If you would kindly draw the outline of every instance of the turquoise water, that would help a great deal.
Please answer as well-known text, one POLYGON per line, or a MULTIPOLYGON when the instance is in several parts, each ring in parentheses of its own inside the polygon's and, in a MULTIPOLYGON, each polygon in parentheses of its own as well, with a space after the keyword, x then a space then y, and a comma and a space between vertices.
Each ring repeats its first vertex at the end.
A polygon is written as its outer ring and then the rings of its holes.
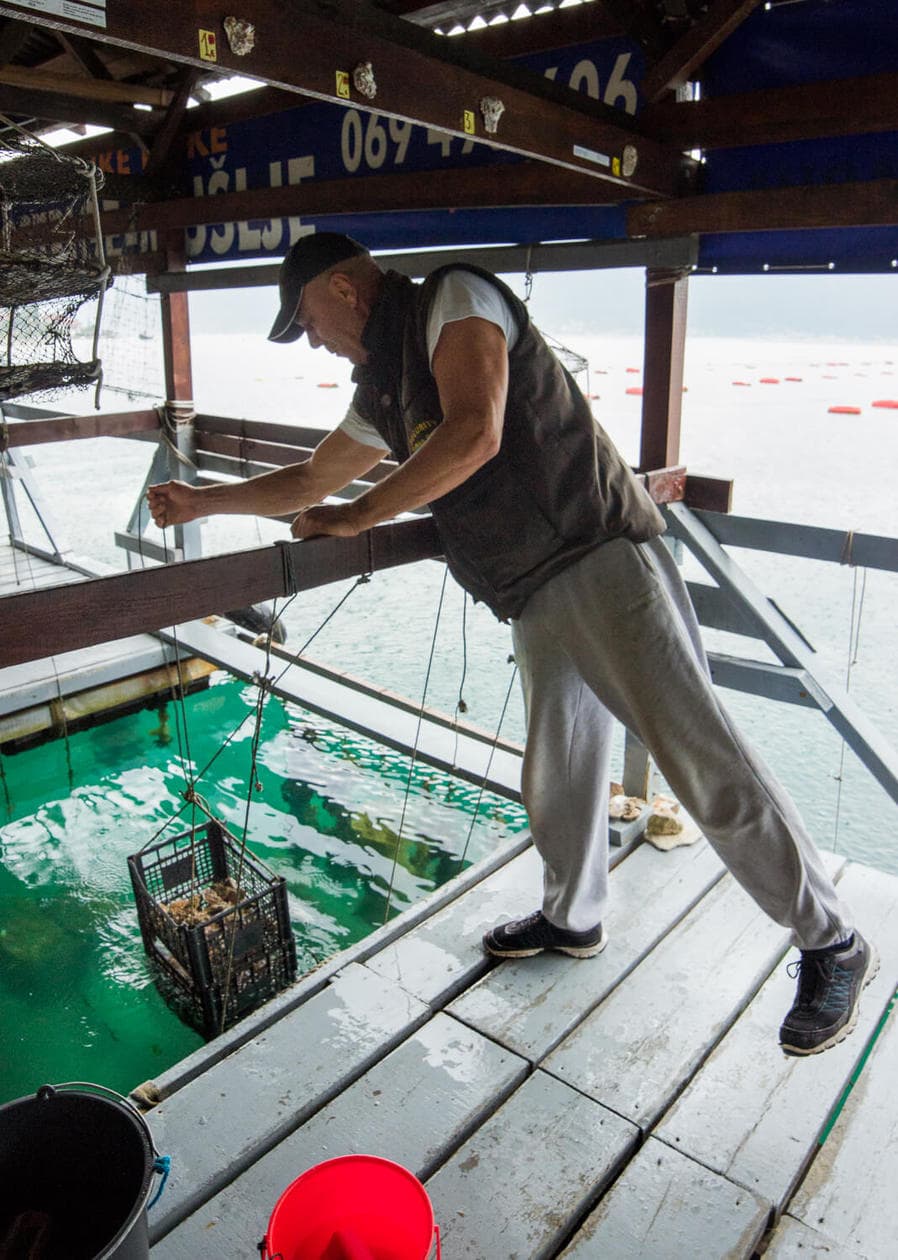
MULTIPOLYGON (((43 1081, 90 1080, 123 1092, 156 1075, 200 1045, 203 1039, 166 1006, 143 950, 126 862, 181 810, 165 836, 190 827, 194 808, 184 802, 185 773, 197 773, 226 744, 196 788, 237 837, 243 835, 256 689, 216 674, 210 687, 187 698, 183 710, 175 703, 137 712, 0 760, 0 1103, 33 1092, 43 1081)), ((286 879, 301 974, 358 939, 490 851, 526 823, 520 808, 493 797, 479 798, 476 789, 419 766, 409 779, 408 760, 272 698, 264 708, 247 847, 286 879)))

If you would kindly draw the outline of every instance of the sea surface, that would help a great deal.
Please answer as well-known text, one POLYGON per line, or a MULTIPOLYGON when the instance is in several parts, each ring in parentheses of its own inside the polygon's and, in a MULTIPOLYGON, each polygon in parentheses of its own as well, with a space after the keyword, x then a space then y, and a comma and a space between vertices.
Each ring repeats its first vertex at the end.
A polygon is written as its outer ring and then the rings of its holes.
MULTIPOLYGON (((200 1042, 158 995, 141 950, 124 862, 182 805, 186 729, 193 773, 252 710, 255 689, 218 675, 209 690, 189 699, 183 714, 149 710, 0 761, 4 776, 0 798, 0 1101, 29 1092, 45 1079, 94 1079, 125 1090, 180 1058, 200 1042)), ((254 795, 248 835, 255 852, 285 874, 303 970, 360 936, 514 834, 524 823, 521 812, 418 768, 302 711, 272 702, 266 707, 259 792, 254 795)), ((898 499, 892 486, 898 461, 898 412, 872 407, 873 401, 898 397, 898 348, 895 344, 694 338, 689 342, 683 402, 682 458, 691 472, 734 479, 737 514, 898 538, 898 499), (830 415, 831 405, 858 406, 858 415, 830 415)), ((280 607, 291 645, 315 659, 453 714, 463 698, 467 720, 495 733, 523 739, 523 714, 514 679, 509 631, 480 606, 473 606, 435 561, 404 569, 307 593, 280 607)), ((751 552, 732 553, 753 580, 796 624, 817 651, 821 674, 844 688, 891 747, 898 747, 897 575, 751 552)), ((820 846, 898 874, 896 806, 820 713, 726 691, 722 698, 794 796, 820 846)), ((352 395, 347 366, 307 347, 274 347, 257 335, 199 335, 194 338, 194 393, 203 412, 333 428, 352 395)), ((147 472, 152 447, 142 442, 98 439, 31 449, 35 476, 72 550, 122 565, 111 536, 126 524, 147 472)), ((568 335, 563 343, 589 362, 578 378, 601 422, 633 463, 638 453, 641 338, 568 335)), ((250 721, 203 777, 199 789, 234 828, 245 818, 250 721)), ((208 521, 204 537, 209 554, 269 545, 287 529, 271 522, 229 516, 208 521)), ((109 358, 109 380, 138 382, 156 345, 123 337, 109 358)), ((708 647, 772 661, 762 643, 708 632, 708 647)), ((142 402, 108 390, 103 410, 128 410, 142 402)), ((91 398, 81 394, 70 409, 90 411, 91 398)), ((38 526, 26 512, 29 535, 38 540, 38 526)), ((687 558, 687 577, 701 576, 687 558)))

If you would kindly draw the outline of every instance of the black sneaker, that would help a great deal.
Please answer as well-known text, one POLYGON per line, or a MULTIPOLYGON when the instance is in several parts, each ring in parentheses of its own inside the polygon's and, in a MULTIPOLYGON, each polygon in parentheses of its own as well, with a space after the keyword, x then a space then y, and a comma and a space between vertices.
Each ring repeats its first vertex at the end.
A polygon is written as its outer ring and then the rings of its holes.
POLYGON ((788 966, 789 974, 799 978, 796 1000, 780 1028, 780 1042, 785 1053, 793 1055, 807 1055, 821 1052, 839 1043, 852 1032, 857 1022, 860 994, 877 973, 879 961, 875 948, 868 944, 859 932, 855 932, 850 945, 843 949, 803 950, 800 958, 788 966))
POLYGON ((498 957, 513 958, 531 957, 547 950, 556 950, 577 958, 593 957, 604 949, 607 939, 601 924, 592 929, 580 932, 563 929, 553 926, 539 910, 526 917, 508 922, 490 930, 483 938, 483 947, 488 954, 498 957))

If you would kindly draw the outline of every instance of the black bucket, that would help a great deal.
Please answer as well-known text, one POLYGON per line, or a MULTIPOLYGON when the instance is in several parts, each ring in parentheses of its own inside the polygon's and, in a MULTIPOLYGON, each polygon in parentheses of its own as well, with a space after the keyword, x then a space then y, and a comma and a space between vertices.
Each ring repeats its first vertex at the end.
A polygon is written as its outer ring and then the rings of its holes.
POLYGON ((156 1155, 147 1125, 138 1111, 121 1096, 97 1086, 79 1082, 69 1085, 43 1086, 36 1095, 0 1106, 0 1260, 149 1260, 149 1246, 146 1207, 155 1174, 167 1164, 156 1155))

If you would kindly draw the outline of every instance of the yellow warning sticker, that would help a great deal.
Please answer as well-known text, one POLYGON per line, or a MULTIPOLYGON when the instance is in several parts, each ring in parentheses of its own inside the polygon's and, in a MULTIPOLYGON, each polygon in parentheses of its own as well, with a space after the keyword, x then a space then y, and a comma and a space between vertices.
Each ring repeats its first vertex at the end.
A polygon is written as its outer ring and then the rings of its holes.
POLYGON ((476 130, 476 117, 474 111, 465 110, 463 114, 463 129, 465 134, 474 135, 476 130))
POLYGON ((612 157, 611 166, 612 174, 619 177, 621 176, 621 161, 619 157, 612 157))
POLYGON ((339 98, 346 99, 350 99, 350 74, 346 71, 338 70, 336 73, 336 94, 339 98))
POLYGON ((216 32, 209 30, 199 29, 199 56, 203 61, 212 62, 217 62, 217 47, 216 32))

